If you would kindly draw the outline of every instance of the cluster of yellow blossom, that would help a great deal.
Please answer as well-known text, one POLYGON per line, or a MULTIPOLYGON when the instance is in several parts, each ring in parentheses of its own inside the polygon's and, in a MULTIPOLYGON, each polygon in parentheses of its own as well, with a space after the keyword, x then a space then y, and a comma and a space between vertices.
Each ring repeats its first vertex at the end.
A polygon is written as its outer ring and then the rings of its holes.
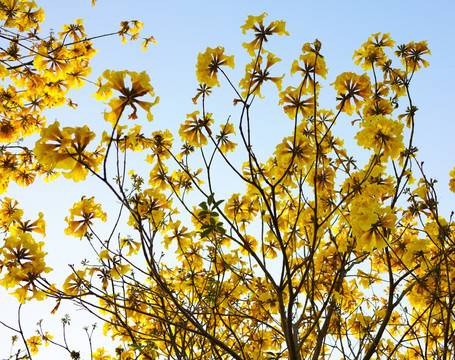
POLYGON ((51 268, 47 267, 44 259, 46 254, 43 250, 44 242, 35 240, 32 235, 32 231, 45 237, 45 222, 43 218, 43 214, 39 212, 39 218, 34 221, 23 219, 23 210, 18 207, 18 202, 10 198, 5 198, 1 201, 0 214, 0 228, 5 235, 3 244, 0 248, 0 272, 3 276, 0 279, 0 284, 8 289, 13 288, 13 293, 21 303, 31 299, 41 300, 46 296, 42 282, 42 276, 51 271, 51 268))

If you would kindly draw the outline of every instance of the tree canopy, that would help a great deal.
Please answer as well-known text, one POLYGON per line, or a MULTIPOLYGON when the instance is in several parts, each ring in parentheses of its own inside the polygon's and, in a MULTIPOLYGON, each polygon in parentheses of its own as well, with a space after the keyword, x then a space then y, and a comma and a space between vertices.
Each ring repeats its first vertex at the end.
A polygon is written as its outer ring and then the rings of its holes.
MULTIPOLYGON (((15 337, 9 359, 32 359, 44 345, 65 349, 71 359, 255 359, 451 359, 454 355, 455 268, 453 219, 440 214, 434 181, 425 175, 414 140, 419 112, 409 90, 418 71, 428 66, 430 51, 425 40, 396 45, 390 34, 375 33, 355 52, 353 59, 360 71, 340 73, 331 84, 337 95, 328 106, 321 99, 328 71, 321 41, 306 42, 286 75, 274 70, 281 59, 270 51, 269 44, 290 35, 283 20, 269 20, 266 13, 248 17, 241 29, 247 40, 242 45, 250 60, 242 65, 221 46, 202 51, 195 60, 198 89, 191 96, 195 107, 181 122, 178 133, 153 127, 153 107, 160 101, 147 72, 107 70, 91 79, 90 63, 99 37, 120 36, 122 42, 139 40, 144 50, 155 38, 141 35, 141 21, 123 21, 118 32, 86 35, 82 19, 63 27, 61 32, 43 35, 39 28, 45 12, 32 1, 0 0, 0 114, 0 225, 3 237, 0 249, 0 284, 16 297, 20 308, 32 300, 55 301, 54 313, 62 302, 73 302, 102 320, 106 343, 113 341, 118 346, 113 354, 89 340, 92 354, 82 354, 71 339, 58 340, 39 323, 37 334, 27 334, 21 327, 1 322, 15 337), (80 245, 92 252, 91 259, 65 269, 51 269, 46 263, 46 235, 45 208, 36 219, 27 219, 20 204, 7 193, 12 182, 25 187, 43 179, 52 183, 59 175, 79 183, 91 177, 107 188, 117 208, 99 202, 96 196, 84 196, 67 212, 65 235, 82 240, 80 245), (77 107, 68 95, 90 82, 94 98, 106 106, 100 119, 103 131, 88 121, 74 127, 66 126, 63 120, 47 121, 43 112, 55 106, 77 107), (254 111, 268 100, 284 110, 275 126, 289 125, 290 130, 269 155, 259 150, 254 135, 261 124, 254 111), (217 96, 218 86, 230 89, 232 96, 224 100, 236 109, 239 118, 218 118, 210 100, 217 96), (340 121, 356 129, 355 150, 337 135, 340 121), (242 78, 236 80, 229 71, 236 65, 245 67, 242 78), (68 271, 64 283, 54 283, 53 272, 68 271), (142 159, 141 167, 131 165, 132 156, 142 159)), ((449 186, 455 192, 455 168, 449 186)))

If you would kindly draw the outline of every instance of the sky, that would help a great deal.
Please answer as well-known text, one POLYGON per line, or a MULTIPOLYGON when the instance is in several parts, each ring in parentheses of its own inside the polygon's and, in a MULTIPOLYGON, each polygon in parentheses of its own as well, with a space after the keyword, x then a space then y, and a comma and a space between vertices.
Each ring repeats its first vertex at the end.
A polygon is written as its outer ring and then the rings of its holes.
MULTIPOLYGON (((83 17, 87 34, 96 35, 119 30, 120 20, 140 20, 145 24, 142 35, 153 35, 159 43, 150 46, 147 52, 142 52, 140 43, 129 43, 122 45, 119 37, 100 39, 93 44, 99 51, 92 61, 92 80, 96 81, 105 69, 143 71, 148 73, 161 102, 153 109, 154 121, 149 124, 144 123, 144 130, 149 133, 168 128, 178 137, 176 131, 188 114, 198 109, 191 100, 198 85, 195 75, 195 66, 198 53, 209 47, 223 46, 227 54, 236 54, 236 69, 228 72, 237 84, 243 74, 243 70, 248 58, 241 44, 249 38, 242 35, 240 27, 249 15, 259 15, 267 11, 269 21, 281 19, 286 21, 289 37, 272 37, 267 47, 283 60, 277 68, 278 74, 288 73, 293 60, 299 56, 303 44, 319 38, 329 71, 321 100, 323 107, 335 108, 335 93, 329 84, 343 71, 362 73, 362 68, 353 64, 352 55, 372 33, 386 32, 399 44, 415 41, 427 40, 432 53, 429 67, 417 72, 410 88, 414 103, 420 109, 417 113, 415 142, 427 176, 439 179, 440 201, 445 216, 452 210, 455 196, 447 191, 448 173, 455 165, 455 118, 452 107, 455 102, 455 72, 453 62, 455 58, 455 28, 453 19, 455 1, 430 1, 414 0, 370 2, 349 0, 299 1, 211 1, 99 0, 93 8, 90 0, 50 0, 36 2, 47 12, 43 30, 58 32, 63 25, 83 17)), ((75 184, 69 180, 63 179, 53 184, 37 183, 27 189, 11 186, 7 196, 17 198, 31 218, 42 210, 48 223, 46 249, 51 266, 59 269, 73 263, 77 264, 85 255, 86 247, 78 239, 65 237, 63 231, 67 210, 85 194, 89 196, 104 194, 93 182, 75 184)), ((255 115, 256 126, 254 136, 259 148, 266 154, 274 150, 272 146, 289 134, 291 123, 277 105, 276 91, 270 90, 270 97, 256 104, 255 115)), ((98 132, 106 129, 101 113, 105 107, 91 96, 96 89, 90 84, 71 96, 79 106, 76 111, 61 107, 46 113, 49 124, 55 119, 65 126, 80 126, 87 124, 98 132)), ((235 121, 238 110, 232 106, 233 95, 222 82, 221 88, 215 88, 208 105, 215 118, 235 121)), ((55 324, 64 312, 59 312, 56 319, 48 314, 53 305, 32 304, 23 310, 31 333, 37 320, 43 318, 55 324)), ((345 118, 345 123, 337 123, 338 135, 352 143, 356 128, 351 127, 350 119, 345 118)), ((94 322, 78 312, 73 313, 75 333, 81 333, 80 327, 94 322)), ((60 359, 62 353, 54 347, 50 347, 35 359, 60 359)), ((0 336, 0 349, 7 348, 10 337, 0 336)), ((230 193, 240 192, 224 183, 221 177, 218 183, 230 193)), ((9 305, 11 300, 4 295, 4 290, 0 288, 0 302, 9 305)), ((8 321, 14 321, 13 312, 5 315, 0 313, 0 319, 9 316, 8 321)), ((0 357, 7 355, 1 350, 0 357)))

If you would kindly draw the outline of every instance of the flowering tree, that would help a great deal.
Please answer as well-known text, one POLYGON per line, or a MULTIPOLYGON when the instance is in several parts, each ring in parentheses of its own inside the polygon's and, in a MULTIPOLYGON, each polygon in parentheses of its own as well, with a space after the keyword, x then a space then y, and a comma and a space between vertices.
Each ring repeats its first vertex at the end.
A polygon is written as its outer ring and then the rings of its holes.
MULTIPOLYGON (((192 102, 200 109, 189 114, 180 126, 178 141, 168 130, 148 131, 152 108, 158 101, 147 73, 106 70, 96 84, 95 99, 106 101, 105 132, 98 138, 88 126, 72 127, 44 123, 43 109, 72 102, 66 98, 67 89, 80 87, 89 74, 89 59, 93 55, 92 40, 85 35, 81 21, 65 27, 58 37, 40 38, 39 25, 43 12, 30 1, 0 1, 3 25, 0 37, 11 45, 1 53, 0 72, 9 85, 2 88, 1 150, 2 192, 12 180, 27 187, 39 175, 50 181, 60 174, 77 182, 93 176, 108 189, 119 204, 118 213, 107 214, 95 197, 84 197, 68 212, 66 234, 84 240, 97 259, 72 268, 64 284, 53 284, 51 269, 45 264, 45 243, 34 238, 45 235, 44 214, 34 221, 25 219, 17 201, 5 196, 1 201, 1 225, 4 238, 0 253, 1 284, 11 290, 21 304, 33 299, 51 299, 75 302, 104 320, 103 332, 122 344, 111 356, 102 348, 92 352, 91 359, 297 359, 446 359, 454 357, 454 233, 452 220, 440 216, 434 184, 422 171, 413 142, 417 109, 410 94, 410 82, 419 68, 428 66, 426 41, 395 46, 388 34, 373 34, 354 55, 355 63, 362 67, 362 73, 342 72, 332 84, 338 94, 330 111, 319 104, 321 84, 327 73, 321 42, 304 43, 301 55, 291 65, 294 84, 282 89, 284 75, 274 74, 274 65, 281 60, 265 48, 278 35, 288 35, 283 21, 266 22, 266 14, 248 17, 241 30, 251 38, 243 45, 251 58, 238 85, 228 74, 228 67, 234 68, 234 57, 218 47, 199 54, 195 74, 200 85, 192 102), (283 108, 285 121, 291 121, 293 129, 266 159, 256 152, 252 138, 257 126, 252 109, 260 105, 261 91, 271 85, 278 89, 278 104, 283 108), (219 121, 210 113, 208 97, 221 85, 231 88, 235 106, 241 109, 238 120, 219 121), (357 145, 369 153, 369 159, 360 165, 335 134, 338 119, 353 115, 357 145), (220 198, 214 167, 244 183, 227 197, 220 198), (147 173, 131 168, 127 159, 130 152, 143 152, 147 173), (15 141, 38 131, 41 135, 33 148, 15 141), (107 234, 96 231, 98 221, 109 221, 113 229, 107 234)), ((65 348, 73 359, 81 358, 76 349, 58 343, 40 327, 39 334, 28 338, 21 329, 11 328, 23 341, 23 350, 10 358, 31 358, 45 342, 65 348)), ((116 34, 135 39, 142 24, 129 21, 116 34)))

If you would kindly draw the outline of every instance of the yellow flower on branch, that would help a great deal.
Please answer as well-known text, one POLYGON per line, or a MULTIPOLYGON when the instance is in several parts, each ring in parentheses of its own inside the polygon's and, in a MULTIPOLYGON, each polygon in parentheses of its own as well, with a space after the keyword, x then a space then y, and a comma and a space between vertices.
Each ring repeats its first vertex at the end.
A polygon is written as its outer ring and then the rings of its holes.
POLYGON ((165 224, 165 219, 172 205, 172 200, 167 199, 165 195, 156 188, 149 188, 140 193, 135 194, 130 200, 130 203, 135 212, 130 214, 129 225, 136 226, 139 221, 148 220, 154 228, 163 228, 165 224))
POLYGON ((160 190, 161 191, 166 190, 169 186, 170 179, 168 177, 168 168, 165 166, 159 163, 157 163, 152 169, 150 172, 149 179, 149 185, 160 190))
MULTIPOLYGON (((302 50, 303 54, 299 56, 299 61, 295 60, 292 65, 290 73, 292 75, 297 72, 301 72, 301 76, 304 77, 303 82, 298 88, 302 87, 303 93, 312 92, 314 91, 314 74, 318 75, 325 79, 328 71, 324 58, 320 52, 321 46, 321 42, 316 39, 314 43, 307 43, 303 45, 302 50), (300 60, 301 66, 299 63, 300 60)), ((315 90, 319 90, 319 85, 317 85, 315 90)))
POLYGON ((359 111, 362 106, 364 101, 368 99, 373 94, 369 77, 366 74, 360 75, 350 72, 345 72, 338 76, 333 84, 337 94, 337 100, 341 100, 341 102, 336 108, 341 110, 352 116, 353 110, 359 111), (351 99, 355 103, 351 105, 351 99))
POLYGON ((132 238, 129 236, 125 237, 120 240, 120 244, 121 248, 125 248, 125 246, 128 250, 127 256, 130 256, 134 254, 137 254, 141 247, 141 243, 140 241, 136 241, 132 238))
POLYGON ((226 153, 229 151, 234 151, 235 148, 237 144, 229 140, 228 136, 233 134, 234 136, 235 134, 234 126, 233 124, 228 122, 229 123, 223 124, 225 125, 220 125, 221 129, 220 134, 216 136, 217 141, 219 148, 222 153, 226 153))
POLYGON ((65 177, 73 179, 75 181, 84 180, 90 169, 96 172, 103 159, 102 154, 105 150, 99 147, 93 152, 86 150, 90 142, 95 138, 95 134, 87 126, 74 128, 66 127, 60 130, 58 121, 54 123, 41 131, 41 138, 36 142, 34 151, 38 160, 44 167, 45 171, 52 171, 57 168, 69 171, 62 173, 65 177))
POLYGON ((157 42, 153 36, 151 36, 147 38, 144 38, 144 40, 141 45, 142 45, 142 51, 146 51, 149 44, 151 43, 156 44, 157 42))
POLYGON ((196 233, 195 231, 188 231, 188 227, 181 225, 180 219, 178 221, 171 223, 168 228, 171 233, 170 235, 165 235, 163 241, 165 249, 168 249, 171 243, 175 243, 177 247, 177 252, 182 253, 186 252, 193 241, 195 237, 196 233))
POLYGON ((206 114, 202 119, 198 117, 200 111, 196 111, 190 114, 187 114, 187 119, 183 125, 182 123, 179 130, 179 134, 184 142, 186 142, 190 145, 197 147, 200 147, 207 144, 207 138, 203 131, 205 131, 210 136, 212 133, 209 126, 213 123, 213 120, 210 113, 206 114))
POLYGON ((38 288, 36 281, 41 278, 41 274, 50 272, 51 268, 47 267, 44 260, 46 253, 42 250, 44 243, 35 241, 30 233, 17 233, 5 239, 4 245, 0 250, 0 254, 2 258, 0 261, 0 268, 5 268, 4 276, 0 280, 0 285, 9 288, 19 286, 13 293, 21 303, 33 298, 40 300, 44 299, 46 295, 38 288), (32 291, 30 296, 29 291, 32 291))
POLYGON ((8 230, 9 226, 21 220, 21 218, 24 212, 23 210, 18 208, 19 203, 16 200, 6 197, 4 199, 0 199, 1 204, 0 207, 0 225, 3 230, 8 230))
POLYGON ((398 50, 395 52, 397 56, 400 56, 402 62, 406 67, 406 71, 413 72, 419 70, 422 66, 425 67, 429 66, 429 62, 422 57, 424 55, 430 55, 431 53, 428 48, 427 41, 416 42, 412 42, 408 44, 398 46, 398 50))
POLYGON ((74 42, 77 42, 86 37, 86 36, 83 24, 83 19, 75 19, 73 24, 68 24, 63 26, 62 29, 63 31, 58 33, 60 37, 64 40, 67 36, 71 38, 74 42))
POLYGON ((85 279, 85 271, 79 270, 74 272, 69 276, 68 276, 63 285, 63 291, 68 295, 72 296, 76 296, 87 291, 87 290, 90 285, 89 281, 85 279))
POLYGON ((128 106, 132 107, 133 111, 128 117, 131 119, 137 119, 137 109, 136 104, 146 111, 148 120, 152 121, 153 117, 150 111, 151 107, 158 103, 160 97, 155 97, 154 89, 150 84, 150 77, 144 72, 138 73, 125 70, 123 71, 115 71, 107 70, 103 73, 103 77, 109 81, 105 84, 100 86, 98 90, 93 96, 98 100, 107 99, 113 95, 113 90, 119 91, 121 95, 117 98, 112 98, 108 104, 111 108, 110 112, 105 113, 105 119, 115 124, 119 119, 124 109, 128 106), (148 94, 156 98, 151 101, 153 102, 139 100, 139 98, 148 94), (128 86, 125 82, 127 74, 132 86, 128 86))
POLYGON ((119 35, 122 39, 122 44, 127 42, 127 40, 126 36, 129 36, 132 41, 136 40, 139 36, 139 33, 142 29, 144 25, 143 23, 137 20, 134 20, 130 21, 122 21, 120 24, 121 28, 118 33, 119 35))
POLYGON ((70 209, 70 216, 65 218, 65 220, 68 224, 68 226, 65 230, 65 234, 70 235, 81 238, 88 232, 89 226, 93 225, 93 220, 98 218, 105 222, 108 216, 101 209, 101 205, 94 203, 94 197, 88 198, 83 197, 81 201, 75 203, 72 209, 70 209))
POLYGON ((166 159, 170 157, 171 155, 170 151, 172 147, 173 141, 173 137, 172 133, 168 130, 163 131, 159 130, 161 131, 156 131, 152 133, 152 140, 150 149, 151 149, 153 154, 147 155, 147 161, 153 164, 155 158, 166 159))
POLYGON ((389 158, 396 159, 404 148, 402 131, 404 126, 401 122, 391 119, 381 115, 382 116, 370 116, 360 123, 360 125, 363 129, 359 131, 355 137, 358 141, 358 145, 362 146, 367 149, 373 149, 377 154, 382 153, 386 160, 389 158))
POLYGON ((406 124, 408 128, 412 126, 410 125, 413 124, 414 120, 415 113, 419 110, 418 109, 416 106, 412 106, 407 108, 405 113, 398 116, 399 121, 400 120, 404 119, 406 120, 406 124))
POLYGON ((38 55, 34 59, 34 65, 41 73, 47 75, 51 81, 59 81, 62 74, 64 74, 70 69, 71 65, 69 61, 68 49, 62 43, 56 42, 54 44, 54 48, 50 48, 43 45, 42 47, 37 50, 38 55))
POLYGON ((221 66, 228 66, 234 69, 234 55, 228 56, 224 54, 224 47, 218 47, 213 49, 208 46, 204 53, 199 53, 197 62, 196 67, 196 73, 197 79, 199 83, 204 84, 209 87, 220 86, 217 74, 221 66))
POLYGON ((449 183, 449 187, 450 191, 455 193, 455 166, 450 172, 449 174, 450 178, 449 183))
POLYGON ((267 37, 273 34, 284 35, 289 35, 289 33, 285 28, 285 22, 281 20, 273 21, 266 27, 264 26, 263 21, 268 14, 264 12, 261 16, 255 16, 249 15, 244 25, 241 26, 243 34, 246 34, 246 30, 253 30, 255 33, 255 37, 253 41, 249 43, 243 43, 243 47, 245 47, 248 51, 251 56, 255 56, 255 51, 261 47, 263 43, 268 41, 267 37))
POLYGON ((37 8, 35 1, 13 0, 6 1, 2 1, 1 18, 4 22, 4 27, 15 28, 22 32, 35 28, 39 31, 39 24, 44 21, 45 14, 42 8, 37 8))
POLYGON ((303 91, 299 88, 294 88, 290 86, 279 94, 280 98, 279 105, 284 105, 283 109, 290 119, 294 120, 299 113, 302 115, 303 119, 305 119, 314 112, 314 95, 307 98, 303 98, 303 91))
POLYGON ((26 342, 30 351, 32 355, 36 355, 38 352, 39 351, 38 346, 40 346, 42 345, 42 341, 41 336, 37 335, 35 335, 28 339, 27 340, 26 342))
POLYGON ((296 165, 300 168, 311 164, 313 160, 312 156, 314 150, 311 146, 310 142, 306 136, 300 130, 295 137, 291 136, 284 138, 282 142, 276 147, 274 154, 276 157, 278 163, 285 167, 289 166, 291 162, 296 165))
POLYGON ((46 226, 45 222, 43 218, 43 214, 41 211, 39 214, 39 219, 36 220, 32 222, 29 220, 24 221, 20 220, 13 226, 9 229, 10 233, 14 235, 18 233, 32 232, 36 232, 44 236, 45 236, 45 226, 46 226))
POLYGON ((358 247, 362 250, 370 251, 374 249, 382 249, 388 245, 388 238, 391 231, 395 228, 395 224, 397 220, 396 215, 391 212, 390 208, 385 209, 381 209, 381 211, 378 215, 377 221, 371 225, 371 228, 364 232, 358 241, 359 242, 358 247))
POLYGON ((34 151, 38 159, 47 169, 54 169, 58 163, 66 158, 66 154, 62 150, 69 146, 71 142, 71 134, 66 130, 69 128, 60 129, 58 121, 53 123, 53 124, 41 130, 41 139, 37 141, 34 151))
POLYGON ((364 70, 372 69, 373 65, 377 65, 382 66, 386 63, 387 57, 383 49, 384 47, 388 47, 392 48, 395 43, 396 42, 390 39, 389 33, 383 34, 377 33, 372 35, 362 46, 359 50, 355 51, 353 57, 356 65, 361 65, 364 70))
POLYGON ((264 82, 269 81, 274 82, 280 92, 281 86, 284 74, 280 77, 270 76, 270 67, 282 60, 269 52, 267 54, 267 62, 265 68, 261 69, 261 65, 263 60, 261 55, 256 59, 254 59, 246 65, 245 70, 245 77, 240 80, 239 84, 240 88, 244 90, 241 95, 245 97, 249 95, 259 95, 257 96, 262 97, 260 92, 261 86, 264 82))

